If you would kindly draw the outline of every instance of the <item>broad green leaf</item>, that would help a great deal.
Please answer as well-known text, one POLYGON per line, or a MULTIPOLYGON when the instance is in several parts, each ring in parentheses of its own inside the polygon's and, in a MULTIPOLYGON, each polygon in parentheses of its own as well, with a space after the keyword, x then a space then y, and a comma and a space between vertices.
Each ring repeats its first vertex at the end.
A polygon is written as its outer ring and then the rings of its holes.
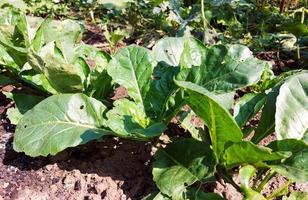
POLYGON ((81 38, 81 34, 82 30, 80 24, 78 24, 78 22, 71 20, 66 20, 62 21, 52 20, 46 19, 40 26, 33 40, 33 47, 35 51, 38 51, 38 49, 42 48, 44 45, 54 41, 59 49, 61 49, 63 56, 66 61, 67 62, 71 62, 74 58, 74 51, 76 42, 81 38))
POLYGON ((23 71, 19 74, 22 79, 29 84, 33 86, 44 93, 56 94, 58 93, 51 85, 45 76, 45 75, 35 72, 37 71, 31 70, 25 70, 27 71, 23 71))
POLYGON ((239 172, 240 181, 241 183, 241 187, 245 195, 245 199, 248 200, 266 200, 266 198, 256 191, 251 188, 249 184, 251 179, 252 179, 256 172, 256 170, 253 166, 249 165, 242 167, 239 172))
POLYGON ((113 131, 124 137, 135 137, 141 139, 157 136, 163 132, 166 127, 166 125, 171 120, 181 107, 183 103, 183 99, 180 93, 176 93, 178 88, 173 81, 174 76, 177 71, 174 68, 160 67, 155 68, 155 74, 154 71, 155 62, 151 56, 150 52, 144 48, 133 45, 119 50, 110 62, 107 68, 108 73, 113 79, 117 83, 123 86, 127 89, 128 94, 134 101, 128 100, 128 99, 117 101, 114 108, 108 113, 109 125, 113 131))
POLYGON ((273 133, 275 129, 275 117, 276 101, 279 91, 280 85, 277 85, 267 94, 266 101, 262 110, 262 114, 260 120, 256 129, 253 138, 250 140, 254 143, 257 144, 264 138, 269 135, 273 133))
POLYGON ((183 38, 167 37, 158 41, 153 48, 153 54, 156 60, 164 65, 173 66, 179 66, 182 53, 184 49, 184 43, 185 39, 183 38))
POLYGON ((6 51, 4 47, 0 45, 0 65, 1 65, 10 70, 11 71, 13 71, 17 73, 20 69, 20 66, 17 65, 13 59, 6 51))
POLYGON ((278 140, 271 143, 267 146, 269 147, 275 151, 287 151, 292 152, 292 156, 286 160, 282 162, 282 164, 271 166, 271 168, 278 172, 282 174, 293 181, 306 182, 308 181, 308 172, 307 167, 308 161, 307 156, 308 158, 308 146, 305 142, 301 140, 291 139, 287 139, 283 140, 278 140))
POLYGON ((241 97, 234 107, 234 113, 233 115, 236 121, 240 127, 243 127, 249 120, 251 118, 255 115, 257 114, 264 104, 266 99, 266 95, 262 93, 257 94, 255 93, 248 93, 241 97))
POLYGON ((98 66, 97 68, 92 71, 90 75, 90 90, 88 87, 88 92, 90 96, 96 99, 103 101, 105 101, 107 98, 112 92, 114 88, 114 83, 113 85, 112 79, 108 74, 106 70, 99 72, 98 66))
MULTIPOLYGON (((29 52, 28 56, 30 64, 42 73, 46 76, 50 84, 57 92, 62 93, 71 93, 82 92, 84 87, 85 76, 86 76, 83 65, 86 65, 85 61, 77 57, 73 60, 69 61, 62 57, 62 52, 53 41, 45 46, 40 50, 39 54, 37 54, 33 51, 29 52)), ((70 49, 70 51, 74 52, 74 49, 70 49)))
POLYGON ((214 100, 227 110, 231 110, 234 105, 234 101, 235 91, 232 92, 219 94, 217 94, 213 95, 214 100))
POLYGON ((110 62, 107 69, 108 73, 113 79, 117 83, 123 86, 127 89, 129 96, 133 98, 136 103, 141 103, 144 107, 146 104, 145 99, 148 92, 150 88, 150 82, 154 67, 152 58, 151 58, 147 49, 135 45, 131 45, 131 46, 120 49, 113 58, 110 62))
POLYGON ((267 147, 271 148, 274 151, 291 151, 292 153, 296 153, 303 150, 303 149, 308 148, 308 144, 301 140, 291 139, 285 139, 283 140, 276 140, 270 143, 267 147))
POLYGON ((126 99, 121 99, 114 102, 114 108, 107 113, 107 117, 108 119, 107 123, 109 128, 114 131, 116 135, 120 137, 145 140, 145 139, 157 136, 161 134, 165 130, 166 126, 162 123, 155 123, 153 124, 143 111, 142 106, 126 99))
POLYGON ((275 130, 278 140, 284 139, 291 138, 300 140, 301 139, 308 143, 308 81, 308 72, 295 75, 289 78, 280 88, 276 103, 275 125, 275 130))
POLYGON ((112 78, 108 75, 107 70, 107 65, 111 58, 107 53, 103 52, 96 48, 89 45, 81 45, 77 47, 76 52, 77 56, 78 56, 85 60, 87 64, 89 67, 89 72, 85 71, 84 73, 89 75, 88 85, 86 93, 90 96, 99 100, 104 101, 107 99, 108 95, 113 91, 114 87, 114 85, 112 81, 112 78))
POLYGON ((8 110, 7 108, 6 114, 8 118, 10 121, 10 123, 15 125, 18 124, 18 123, 21 119, 23 115, 20 112, 17 108, 9 108, 8 110))
POLYGON ((189 186, 198 181, 202 182, 206 181, 213 176, 215 164, 215 159, 211 150, 207 144, 193 139, 181 139, 170 144, 164 149, 158 149, 154 157, 155 161, 153 165, 153 179, 158 187, 162 193, 167 195, 171 197, 171 199, 183 199, 186 191, 186 187, 189 186))
POLYGON ((52 55, 48 55, 46 58, 46 64, 44 68, 44 74, 47 78, 50 83, 55 90, 61 93, 71 93, 82 92, 84 87, 83 83, 84 79, 84 75, 81 68, 73 64, 61 62, 58 58, 53 57, 52 55))
POLYGON ((192 83, 180 81, 176 81, 177 85, 186 90, 189 95, 186 100, 189 105, 198 116, 204 120, 204 122, 209 129, 210 136, 212 144, 212 148, 215 154, 217 159, 219 159, 220 155, 225 149, 225 144, 230 141, 235 142, 240 142, 242 138, 242 133, 240 129, 235 121, 228 111, 223 108, 220 104, 215 101, 215 96, 202 87, 192 83))
POLYGON ((184 68, 190 68, 194 66, 200 66, 202 63, 204 54, 206 54, 207 49, 204 44, 200 41, 196 39, 192 38, 185 38, 184 48, 180 58, 180 66, 184 68))
POLYGON ((177 77, 177 80, 189 81, 201 86, 205 88, 210 91, 218 93, 227 93, 246 86, 251 85, 255 83, 259 80, 264 69, 267 64, 267 62, 259 60, 253 57, 252 53, 247 47, 240 45, 215 45, 210 47, 209 47, 203 52, 201 64, 202 65, 190 68, 183 68, 177 77))
POLYGON ((285 151, 277 152, 272 152, 272 150, 268 148, 256 145, 251 142, 245 141, 241 141, 243 142, 239 142, 231 144, 225 151, 223 155, 223 159, 224 163, 227 168, 231 168, 244 164, 249 164, 262 165, 264 161, 268 161, 279 160, 290 157, 292 155, 291 152, 283 152, 285 151))
POLYGON ((44 99, 44 97, 25 94, 19 93, 5 93, 6 97, 12 99, 15 103, 15 108, 9 108, 7 111, 8 118, 9 118, 11 123, 14 124, 18 124, 18 123, 24 114, 29 110, 33 108, 33 107, 44 99))
POLYGON ((291 193, 288 197, 285 196, 281 199, 284 200, 307 200, 308 198, 308 193, 304 192, 295 191, 291 193))
POLYGON ((29 25, 27 19, 25 15, 12 9, 10 9, 1 14, 2 19, 3 18, 0 22, 0 43, 2 48, 3 46, 5 50, 14 61, 20 68, 26 63, 27 59, 27 48, 30 46, 33 29, 29 25))
POLYGON ((172 119, 183 105, 184 101, 183 98, 182 93, 178 92, 178 86, 176 86, 174 82, 174 78, 178 71, 178 69, 173 67, 168 67, 156 66, 154 74, 154 79, 151 84, 146 100, 147 103, 146 112, 152 114, 155 119, 159 121, 163 121, 164 120, 167 124, 172 119))
POLYGON ((308 148, 306 147, 307 148, 302 148, 300 151, 294 152, 292 156, 289 158, 285 160, 280 164, 274 165, 270 165, 271 169, 283 175, 289 179, 293 181, 305 183, 306 182, 308 182, 308 168, 307 170, 308 162, 308 148))
POLYGON ((26 113, 17 126, 13 146, 15 151, 22 152, 30 156, 46 156, 50 154, 53 155, 69 147, 73 147, 99 138, 105 135, 111 134, 110 130, 105 129, 106 125, 106 121, 103 117, 106 107, 100 102, 92 98, 90 98, 82 94, 63 94, 51 96, 38 104, 32 109, 26 113))
POLYGON ((0 70, 0 87, 3 86, 10 84, 15 83, 15 81, 9 77, 3 74, 2 75, 0 70))

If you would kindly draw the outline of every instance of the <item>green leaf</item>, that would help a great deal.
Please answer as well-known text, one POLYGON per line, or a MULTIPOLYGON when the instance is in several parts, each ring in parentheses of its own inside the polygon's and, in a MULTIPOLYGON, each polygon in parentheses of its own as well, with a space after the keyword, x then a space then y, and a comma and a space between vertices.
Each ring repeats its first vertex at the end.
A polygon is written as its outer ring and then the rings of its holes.
POLYGON ((242 138, 242 133, 240 129, 235 121, 228 111, 223 108, 220 104, 215 101, 215 96, 202 87, 192 83, 180 81, 176 81, 176 84, 187 91, 188 95, 189 95, 186 100, 189 105, 198 116, 203 119, 206 125, 209 129, 210 136, 212 143, 212 147, 217 159, 219 159, 220 155, 225 149, 225 144, 230 141, 236 142, 240 142, 242 138))
POLYGON ((16 82, 9 77, 3 74, 2 75, 0 70, 0 87, 10 84, 14 83, 16 82))
POLYGON ((263 161, 268 161, 279 160, 290 157, 292 155, 291 152, 283 152, 285 151, 277 152, 272 152, 272 150, 268 148, 256 145, 251 142, 245 141, 241 141, 243 142, 234 143, 227 148, 226 149, 223 155, 223 157, 224 163, 227 168, 231 168, 244 164, 248 164, 263 165, 263 161))
POLYGON ((107 113, 107 117, 108 119, 107 123, 109 128, 114 131, 117 136, 121 137, 126 138, 146 140, 148 138, 154 137, 159 135, 166 129, 166 125, 162 123, 152 123, 150 119, 146 115, 143 111, 142 106, 126 99, 121 99, 114 102, 114 108, 107 113))
MULTIPOLYGON (((165 130, 166 126, 163 122, 167 114, 164 112, 168 111, 172 114, 170 118, 166 120, 167 122, 176 114, 172 111, 176 109, 169 109, 173 106, 169 99, 174 93, 174 86, 167 85, 173 77, 174 72, 169 70, 158 79, 154 81, 152 80, 152 76, 155 64, 148 50, 142 47, 134 45, 119 50, 110 62, 107 68, 108 73, 113 79, 117 83, 123 86, 127 89, 128 94, 134 101, 126 99, 119 100, 114 103, 115 107, 107 114, 109 127, 119 135, 122 137, 128 137, 138 139, 145 139, 157 136, 165 130), (158 93, 160 92, 167 96, 158 93)), ((176 106, 180 108, 181 104, 176 106)))
POLYGON ((148 105, 145 112, 152 114, 155 119, 159 121, 165 121, 167 124, 172 119, 183 105, 184 102, 182 93, 178 92, 178 86, 175 85, 174 80, 175 75, 178 73, 178 69, 173 67, 156 66, 154 74, 154 79, 151 83, 151 85, 147 95, 146 101, 148 105))
POLYGON ((234 107, 234 113, 233 115, 236 121, 240 127, 243 127, 249 120, 250 119, 257 114, 264 104, 266 99, 266 95, 262 93, 257 94, 255 93, 248 93, 241 97, 234 107))
POLYGON ((202 58, 204 54, 206 54, 207 49, 204 44, 200 41, 196 39, 192 38, 185 38, 184 49, 181 55, 180 62, 180 66, 186 68, 190 68, 194 66, 199 66, 202 64, 203 58, 202 58))
POLYGON ((33 108, 33 107, 44 99, 44 97, 25 94, 19 93, 5 93, 6 97, 12 99, 15 103, 15 108, 9 108, 7 111, 8 118, 9 118, 12 124, 18 124, 18 123, 24 114, 29 110, 33 108))
POLYGON ((256 191, 252 189, 251 188, 249 184, 251 179, 252 179, 255 174, 256 170, 253 166, 249 165, 242 167, 239 172, 240 181, 241 183, 241 187, 245 195, 245 199, 250 200, 266 200, 266 198, 256 191))
MULTIPOLYGON (((62 52, 53 41, 45 46, 40 50, 39 54, 37 54, 33 51, 29 52, 28 56, 31 62, 30 64, 37 67, 40 72, 44 74, 53 88, 60 93, 71 93, 82 92, 84 87, 83 83, 86 75, 83 68, 84 62, 83 60, 77 57, 75 60, 71 60, 69 61, 62 57, 62 52)), ((70 49, 70 51, 74 52, 74 50, 70 49)))
POLYGON ((73 50, 75 47, 76 42, 81 38, 81 34, 82 30, 80 25, 78 22, 71 20, 67 20, 61 21, 46 19, 46 20, 42 22, 33 40, 33 47, 36 52, 40 49, 45 45, 52 42, 55 42, 57 47, 62 50, 62 54, 64 58, 67 62, 71 62, 74 58, 74 52, 73 50))
POLYGON ((141 103, 144 107, 146 104, 145 99, 150 87, 150 82, 154 67, 153 61, 149 54, 149 51, 145 48, 134 45, 120 49, 113 58, 110 62, 107 69, 108 73, 113 79, 117 83, 123 86, 127 89, 129 96, 133 98, 136 103, 141 103))
POLYGON ((179 66, 182 53, 184 49, 184 38, 166 37, 157 42, 153 48, 153 54, 156 60, 164 65, 173 66, 179 66))
POLYGON ((253 57, 252 53, 247 47, 240 45, 216 45, 209 47, 203 52, 201 64, 202 65, 190 68, 182 68, 181 71, 177 77, 177 80, 183 80, 192 82, 205 88, 210 91, 218 93, 227 93, 246 86, 251 85, 255 83, 259 80, 264 69, 267 64, 267 62, 259 60, 253 57))
POLYGON ((275 121, 276 125, 275 130, 278 140, 284 139, 291 138, 300 140, 301 139, 308 143, 308 81, 308 72, 295 75, 289 78, 280 88, 278 98, 277 96, 275 121))
POLYGON ((16 124, 14 125, 18 124, 18 123, 21 119, 23 115, 20 112, 17 108, 9 108, 8 110, 7 108, 6 114, 11 123, 12 124, 16 124))
POLYGON ((22 152, 30 156, 46 156, 49 154, 53 155, 69 147, 73 147, 99 138, 105 135, 111 134, 110 130, 105 129, 106 125, 106 121, 103 117, 106 107, 100 102, 92 98, 90 98, 82 94, 63 94, 49 97, 38 104, 32 109, 26 113, 17 126, 13 146, 15 151, 22 152))
POLYGON ((306 148, 308 148, 308 146, 305 142, 301 140, 291 139, 285 139, 283 140, 276 140, 270 143, 267 147, 271 148, 274 151, 291 151, 292 153, 296 153, 306 148))
POLYGON ((186 191, 186 187, 191 185, 197 181, 204 182, 213 176, 215 164, 215 159, 211 150, 207 144, 193 139, 181 139, 170 144, 164 149, 158 149, 154 157, 156 161, 154 162, 153 167, 153 179, 158 187, 162 193, 167 195, 174 199, 183 199, 184 195, 186 191))
POLYGON ((270 166, 271 168, 285 176, 293 181, 306 182, 308 181, 308 172, 307 167, 308 161, 307 156, 308 158, 308 146, 305 142, 301 140, 291 139, 286 139, 284 140, 278 140, 271 143, 267 146, 269 147, 275 151, 285 151, 292 152, 292 156, 278 165, 270 166))
POLYGON ((270 92, 267 95, 265 104, 262 110, 262 114, 257 128, 256 129, 253 138, 250 140, 254 143, 257 144, 264 138, 274 132, 275 128, 275 117, 276 101, 279 91, 280 85, 275 86, 277 87, 272 88, 270 92))
POLYGON ((46 92, 52 94, 56 94, 58 93, 51 85, 45 76, 45 75, 35 72, 37 71, 31 70, 25 70, 27 71, 23 71, 19 74, 22 79, 23 80, 29 84, 32 85, 39 90, 46 93, 46 92))
POLYGON ((7 53, 4 47, 0 45, 0 65, 4 66, 5 68, 9 69, 9 70, 17 73, 20 69, 20 68, 10 55, 7 53))
POLYGON ((103 52, 96 48, 92 46, 88 45, 80 45, 76 50, 76 54, 80 56, 83 60, 84 59, 89 67, 90 72, 83 72, 86 74, 90 73, 89 74, 88 87, 87 85, 86 93, 90 96, 99 100, 104 101, 106 100, 109 95, 110 95, 114 88, 114 85, 112 81, 112 78, 108 75, 107 70, 107 66, 111 58, 107 53, 103 52))
POLYGON ((289 197, 284 196, 282 199, 283 200, 307 200, 308 198, 308 193, 304 192, 295 191, 291 193, 289 197))

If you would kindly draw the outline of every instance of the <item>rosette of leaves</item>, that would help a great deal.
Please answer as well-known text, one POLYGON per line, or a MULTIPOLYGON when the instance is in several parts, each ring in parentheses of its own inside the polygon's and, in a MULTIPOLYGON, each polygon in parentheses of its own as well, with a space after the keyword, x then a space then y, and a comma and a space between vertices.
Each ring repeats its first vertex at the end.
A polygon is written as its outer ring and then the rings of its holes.
MULTIPOLYGON (((170 144, 164 149, 159 149, 155 155, 153 174, 154 179, 161 193, 171 199, 187 199, 187 194, 191 189, 192 185, 202 185, 211 182, 216 174, 232 184, 241 192, 245 195, 246 199, 267 199, 259 193, 270 179, 264 178, 264 183, 260 186, 248 184, 257 171, 262 174, 265 169, 271 170, 271 175, 276 172, 280 173, 285 176, 291 181, 306 182, 308 178, 305 167, 307 164, 307 157, 306 152, 308 147, 304 140, 288 139, 284 139, 276 141, 265 147, 260 146, 250 141, 243 140, 243 134, 239 126, 229 112, 216 99, 215 94, 191 82, 177 81, 177 84, 187 92, 186 102, 193 110, 204 122, 208 130, 210 141, 210 147, 206 141, 200 141, 193 139, 182 139, 176 140, 170 144), (242 185, 238 186, 232 180, 231 176, 233 168, 249 165, 254 167, 246 169, 245 167, 240 173, 242 185), (199 147, 205 149, 199 151, 199 147)), ((292 121, 294 117, 284 115, 288 120, 287 127, 293 127, 297 122, 292 121)), ((284 195, 281 193, 275 192, 274 197, 284 195)), ((292 77, 296 80, 299 77, 292 77)), ((286 104, 291 103, 286 100, 286 104)))
MULTIPOLYGON (((205 47, 198 42, 173 39, 167 39, 173 45, 165 45, 161 42, 161 51, 157 51, 162 63, 166 65, 176 65, 181 66, 176 83, 186 94, 185 101, 203 121, 207 130, 201 134, 209 133, 204 137, 196 136, 197 129, 184 125, 195 132, 192 135, 195 139, 176 139, 165 148, 159 149, 155 155, 153 177, 160 192, 147 198, 151 199, 187 199, 192 189, 198 190, 202 185, 212 182, 215 174, 234 185, 238 190, 244 194, 246 199, 266 199, 260 192, 274 173, 280 173, 292 181, 306 182, 308 176, 304 166, 307 165, 306 153, 307 147, 305 140, 307 129, 305 121, 307 100, 307 72, 297 74, 291 73, 274 78, 269 75, 268 64, 253 58, 252 54, 246 47, 239 45, 232 45, 228 46, 216 45, 209 47, 205 47), (271 90, 275 91, 278 85, 280 89, 280 100, 275 103, 280 105, 274 116, 274 124, 279 125, 277 129, 279 141, 273 143, 266 147, 261 146, 254 142, 245 140, 241 129, 262 107, 266 108, 271 94, 271 90), (263 91, 246 95, 237 102, 234 118, 228 110, 232 107, 234 90, 259 83, 263 91), (250 184, 252 178, 257 171, 259 178, 267 169, 271 172, 261 182, 260 186, 250 184), (233 168, 244 167, 240 172, 241 180, 241 186, 237 185, 232 179, 233 168), (297 109, 287 110, 297 104, 297 109), (231 105, 228 96, 232 96, 231 105), (295 88, 302 88, 296 92, 295 88), (207 139, 210 138, 210 147, 207 139)), ((286 194, 277 190, 272 193, 272 198, 286 194)), ((214 197, 205 197, 202 199, 214 199, 214 197)), ((271 107, 271 111, 275 114, 275 108, 271 107)))
MULTIPOLYGON (((212 181, 209 177, 214 175, 219 176, 234 185, 239 191, 243 193, 246 199, 267 199, 260 193, 275 173, 280 173, 290 180, 283 186, 272 193, 270 198, 282 196, 288 193, 288 185, 293 182, 307 182, 308 178, 308 174, 305 167, 308 163, 307 156, 307 152, 308 148, 306 139, 307 135, 307 127, 305 121, 307 114, 307 81, 308 76, 307 72, 303 71, 289 76, 284 75, 268 80, 271 84, 263 82, 263 84, 272 85, 273 91, 279 86, 278 93, 275 101, 276 107, 271 107, 274 117, 274 125, 278 140, 271 143, 265 147, 259 145, 253 141, 243 140, 243 134, 239 126, 242 120, 252 118, 260 108, 269 100, 267 96, 245 96, 238 105, 237 117, 233 118, 222 102, 217 99, 217 94, 191 82, 183 81, 175 82, 186 91, 186 102, 199 117, 203 120, 209 135, 211 148, 201 153, 197 150, 199 145, 204 147, 209 145, 207 141, 191 139, 184 139, 176 140, 170 144, 164 149, 159 149, 155 155, 155 159, 153 173, 154 180, 160 190, 160 194, 166 196, 166 199, 187 199, 187 194, 191 189, 191 185, 201 185, 206 184, 212 181), (241 185, 237 185, 232 179, 233 169, 241 166, 240 174, 241 185), (260 185, 252 184, 251 178, 257 174, 261 183, 260 185), (265 171, 270 171, 266 177, 261 179, 262 175, 265 171), (294 110, 292 106, 298 107, 294 110)), ((267 130, 264 126, 262 130, 267 130)))
POLYGON ((169 122, 182 106, 180 94, 177 93, 177 88, 173 82, 174 75, 177 73, 177 69, 169 66, 160 66, 153 57, 152 52, 142 47, 132 45, 119 50, 114 56, 110 62, 107 69, 108 73, 116 83, 124 87, 127 91, 128 97, 123 99, 116 100, 114 103, 114 108, 107 113, 109 127, 118 135, 121 137, 126 137, 144 140, 161 134, 164 130, 169 122))
MULTIPOLYGON (((106 99, 113 88, 112 80, 108 75, 106 69, 110 56, 94 47, 80 43, 82 28, 78 23, 70 20, 58 21, 54 21, 49 19, 43 20, 39 18, 29 18, 22 14, 14 10, 9 9, 3 11, 0 23, 0 52, 2 56, 0 63, 4 69, 10 72, 15 79, 29 85, 39 92, 43 96, 47 96, 51 94, 81 92, 101 100, 106 99)), ((23 108, 16 108, 20 111, 23 108)))

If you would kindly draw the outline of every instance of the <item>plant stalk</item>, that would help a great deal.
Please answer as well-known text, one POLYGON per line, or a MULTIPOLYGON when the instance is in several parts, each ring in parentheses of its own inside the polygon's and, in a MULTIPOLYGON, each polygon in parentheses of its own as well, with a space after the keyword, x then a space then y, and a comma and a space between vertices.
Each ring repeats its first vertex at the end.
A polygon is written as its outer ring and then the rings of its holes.
POLYGON ((257 188, 256 190, 259 192, 261 192, 263 189, 267 184, 269 180, 273 178, 276 174, 276 172, 274 171, 270 171, 264 178, 257 188))
POLYGON ((224 173, 220 173, 220 174, 225 181, 231 184, 234 188, 240 192, 242 192, 242 190, 239 185, 235 183, 233 179, 230 177, 229 177, 227 172, 222 172, 224 173))
POLYGON ((281 196, 281 192, 282 194, 283 190, 288 189, 288 186, 292 183, 291 181, 287 181, 285 184, 273 191, 269 197, 267 198, 270 199, 271 199, 281 196))
POLYGON ((203 25, 203 30, 204 28, 203 32, 204 30, 203 38, 203 42, 205 42, 206 33, 205 31, 207 27, 207 21, 205 15, 205 13, 204 0, 201 0, 201 14, 203 25))

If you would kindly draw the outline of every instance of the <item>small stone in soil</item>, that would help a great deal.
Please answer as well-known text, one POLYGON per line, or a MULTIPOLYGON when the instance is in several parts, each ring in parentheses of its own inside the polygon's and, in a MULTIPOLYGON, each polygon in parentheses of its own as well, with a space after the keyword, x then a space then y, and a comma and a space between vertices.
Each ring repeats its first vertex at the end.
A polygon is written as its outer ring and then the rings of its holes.
POLYGON ((78 191, 81 190, 81 183, 79 179, 78 181, 76 181, 74 186, 74 190, 78 191))

